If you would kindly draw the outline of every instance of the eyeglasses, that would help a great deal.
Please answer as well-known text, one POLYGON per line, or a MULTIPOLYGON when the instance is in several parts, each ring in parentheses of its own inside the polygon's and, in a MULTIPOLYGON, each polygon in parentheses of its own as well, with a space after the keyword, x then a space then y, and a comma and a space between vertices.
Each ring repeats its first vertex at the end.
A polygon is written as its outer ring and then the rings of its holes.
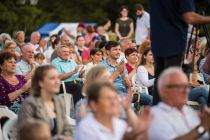
POLYGON ((190 85, 186 84, 179 84, 181 85, 177 84, 178 85, 174 84, 175 85, 172 84, 170 85, 166 85, 165 87, 169 89, 179 89, 177 90, 189 89, 190 87, 190 85))

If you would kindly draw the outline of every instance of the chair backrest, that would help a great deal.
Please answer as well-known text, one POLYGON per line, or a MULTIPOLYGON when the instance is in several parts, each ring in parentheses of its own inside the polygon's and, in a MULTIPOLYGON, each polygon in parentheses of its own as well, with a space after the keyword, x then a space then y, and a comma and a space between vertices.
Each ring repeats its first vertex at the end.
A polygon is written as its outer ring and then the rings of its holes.
POLYGON ((16 129, 17 125, 17 118, 13 119, 11 119, 7 121, 3 128, 3 136, 4 140, 16 140, 17 136, 17 127, 16 129))
POLYGON ((72 95, 67 93, 64 81, 62 81, 61 84, 62 84, 63 92, 64 93, 58 95, 60 96, 64 99, 65 105, 66 115, 70 117, 73 113, 74 111, 74 104, 72 95))
MULTIPOLYGON (((11 119, 17 118, 17 115, 15 113, 8 109, 8 107, 4 106, 0 106, 0 119, 2 119, 3 117, 8 118, 7 122, 10 118, 11 119)), ((0 122, 0 140, 3 140, 2 126, 3 126, 2 122, 0 122)), ((4 126, 6 124, 5 122, 4 126)))
POLYGON ((72 126, 76 126, 76 122, 75 119, 73 119, 68 116, 66 116, 67 118, 68 123, 72 126))
POLYGON ((70 125, 73 132, 73 135, 76 129, 76 120, 71 118, 68 116, 66 116, 68 124, 70 125))
POLYGON ((5 117, 10 118, 8 119, 13 119, 17 117, 17 115, 13 112, 7 108, 0 107, 0 118, 5 117))

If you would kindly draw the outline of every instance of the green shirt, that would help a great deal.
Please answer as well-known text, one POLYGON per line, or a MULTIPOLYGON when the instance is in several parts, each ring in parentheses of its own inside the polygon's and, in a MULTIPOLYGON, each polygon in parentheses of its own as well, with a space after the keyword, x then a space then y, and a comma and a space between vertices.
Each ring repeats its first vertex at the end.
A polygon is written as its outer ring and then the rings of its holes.
MULTIPOLYGON (((56 67, 59 73, 59 74, 63 74, 74 71, 77 66, 77 64, 73 61, 70 59, 69 59, 65 61, 63 60, 59 57, 55 58, 52 62, 52 65, 56 67)), ((72 82, 74 80, 80 80, 78 81, 82 80, 79 78, 79 70, 77 73, 65 79, 64 82, 72 82)))

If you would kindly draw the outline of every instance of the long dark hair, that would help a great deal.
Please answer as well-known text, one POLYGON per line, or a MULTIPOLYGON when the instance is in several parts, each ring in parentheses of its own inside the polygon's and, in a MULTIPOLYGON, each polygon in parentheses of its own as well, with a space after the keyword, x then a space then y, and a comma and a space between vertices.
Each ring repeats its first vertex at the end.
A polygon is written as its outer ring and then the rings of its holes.
POLYGON ((39 84, 39 82, 43 80, 47 72, 52 69, 56 69, 54 66, 50 65, 43 65, 45 66, 41 66, 36 69, 34 74, 32 78, 32 87, 31 91, 32 95, 36 97, 40 97, 41 93, 41 88, 39 84))
POLYGON ((146 63, 146 59, 144 58, 149 52, 150 50, 151 52, 151 48, 150 47, 146 47, 148 48, 145 48, 141 57, 140 65, 145 65, 146 63))

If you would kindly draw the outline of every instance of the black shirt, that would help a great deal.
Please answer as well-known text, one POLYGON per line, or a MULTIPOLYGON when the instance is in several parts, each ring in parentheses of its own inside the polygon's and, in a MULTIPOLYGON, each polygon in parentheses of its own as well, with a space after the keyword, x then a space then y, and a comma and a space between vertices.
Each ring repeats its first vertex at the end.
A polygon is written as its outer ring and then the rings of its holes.
POLYGON ((122 37, 127 37, 130 31, 130 24, 134 21, 130 18, 129 18, 126 20, 121 20, 119 17, 116 22, 117 23, 119 24, 119 31, 122 37))
POLYGON ((163 57, 172 56, 182 53, 185 49, 187 41, 187 36, 188 26, 186 22, 184 21, 183 14, 187 12, 194 11, 195 9, 193 0, 149 0, 150 11, 151 21, 150 19, 151 29, 151 42, 152 50, 155 56, 159 57, 163 57))

